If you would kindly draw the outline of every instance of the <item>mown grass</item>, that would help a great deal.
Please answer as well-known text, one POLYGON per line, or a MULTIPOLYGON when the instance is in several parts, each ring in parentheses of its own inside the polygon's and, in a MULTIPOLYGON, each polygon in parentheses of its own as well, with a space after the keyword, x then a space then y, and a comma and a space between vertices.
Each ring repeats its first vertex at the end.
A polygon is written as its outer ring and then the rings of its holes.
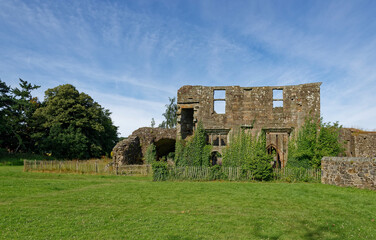
POLYGON ((351 188, 343 188, 319 184, 297 183, 293 184, 283 183, 215 182, 152 182, 151 178, 143 177, 110 176, 22 172, 22 167, 8 167, 2 166, 0 170, 0 239, 376 239, 376 192, 351 188))

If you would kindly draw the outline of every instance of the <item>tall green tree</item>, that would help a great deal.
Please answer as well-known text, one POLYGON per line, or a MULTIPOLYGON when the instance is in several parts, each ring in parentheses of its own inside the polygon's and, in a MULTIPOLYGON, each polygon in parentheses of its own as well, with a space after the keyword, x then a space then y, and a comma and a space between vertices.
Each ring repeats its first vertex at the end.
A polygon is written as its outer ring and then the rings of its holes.
POLYGON ((295 135, 292 136, 289 142, 288 165, 290 167, 317 168, 321 167, 321 160, 323 156, 337 156, 344 151, 343 145, 339 141, 339 134, 341 127, 338 123, 325 123, 319 118, 313 118, 311 117, 306 119, 304 124, 295 135))
POLYGON ((41 86, 34 85, 19 78, 19 88, 12 89, 3 82, 0 81, 1 96, 0 105, 2 122, 0 127, 2 135, 2 139, 0 144, 4 147, 13 152, 18 152, 19 150, 26 151, 32 151, 34 143, 30 137, 33 132, 33 123, 32 116, 35 111, 40 105, 38 98, 32 96, 31 92, 34 90, 39 88, 41 86))
POLYGON ((52 153, 53 156, 60 158, 73 158, 86 159, 92 157, 99 157, 103 155, 109 155, 113 147, 116 143, 118 139, 117 134, 117 127, 114 126, 110 117, 110 112, 103 108, 88 95, 84 93, 80 93, 75 87, 69 84, 65 84, 45 91, 45 98, 42 106, 34 112, 34 118, 39 128, 37 132, 32 136, 36 141, 40 151, 52 153))
POLYGON ((164 105, 166 106, 166 108, 165 113, 161 114, 163 115, 165 119, 159 126, 161 128, 173 128, 176 126, 177 120, 177 114, 176 116, 177 108, 176 99, 174 96, 173 98, 169 98, 169 104, 164 105))

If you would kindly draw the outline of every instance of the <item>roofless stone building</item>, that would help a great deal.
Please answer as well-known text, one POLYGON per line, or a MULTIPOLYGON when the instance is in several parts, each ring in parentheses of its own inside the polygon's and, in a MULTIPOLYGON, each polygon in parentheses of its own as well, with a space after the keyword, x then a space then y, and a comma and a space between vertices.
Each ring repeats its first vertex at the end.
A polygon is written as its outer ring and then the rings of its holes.
POLYGON ((265 131, 267 144, 266 149, 270 152, 276 152, 276 166, 281 167, 287 166, 288 144, 290 134, 300 128, 308 116, 320 116, 320 83, 305 84, 290 86, 264 87, 250 87, 228 86, 209 87, 205 86, 183 86, 178 90, 177 99, 178 110, 177 115, 177 137, 184 139, 188 136, 192 135, 197 126, 197 122, 201 121, 207 134, 207 140, 213 147, 213 151, 222 153, 223 148, 229 143, 229 134, 235 129, 240 128, 247 129, 255 134, 265 131))

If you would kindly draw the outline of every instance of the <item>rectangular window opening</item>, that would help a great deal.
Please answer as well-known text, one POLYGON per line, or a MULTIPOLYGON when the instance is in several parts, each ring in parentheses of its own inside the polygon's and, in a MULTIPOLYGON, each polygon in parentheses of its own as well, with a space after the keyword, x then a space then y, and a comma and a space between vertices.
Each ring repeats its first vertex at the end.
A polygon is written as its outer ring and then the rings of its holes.
POLYGON ((214 112, 218 114, 225 114, 225 112, 226 102, 224 101, 219 101, 215 100, 214 103, 214 112))
POLYGON ((213 101, 214 109, 214 113, 221 114, 225 114, 226 104, 226 90, 214 90, 213 96, 214 98, 214 103, 213 101))
POLYGON ((273 108, 283 107, 283 90, 281 89, 273 89, 273 108))
POLYGON ((225 97, 226 93, 226 90, 214 90, 214 99, 225 99, 226 95, 225 97))
POLYGON ((193 108, 183 108, 181 112, 181 131, 182 139, 184 139, 188 136, 192 135, 193 134, 194 124, 194 112, 193 108))

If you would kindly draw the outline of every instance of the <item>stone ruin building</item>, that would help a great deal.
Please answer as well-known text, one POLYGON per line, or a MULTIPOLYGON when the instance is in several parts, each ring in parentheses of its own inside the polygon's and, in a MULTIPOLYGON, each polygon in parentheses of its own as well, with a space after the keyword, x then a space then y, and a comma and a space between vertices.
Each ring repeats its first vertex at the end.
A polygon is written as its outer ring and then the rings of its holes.
MULTIPOLYGON (((245 87, 233 86, 184 86, 179 89, 177 95, 177 129, 168 129, 144 127, 135 131, 126 139, 118 143, 113 150, 113 158, 115 163, 122 164, 142 164, 147 147, 152 143, 156 145, 157 157, 167 156, 171 152, 175 152, 175 142, 178 137, 184 139, 193 134, 200 120, 207 134, 207 142, 213 146, 212 163, 221 164, 221 159, 217 158, 229 142, 231 133, 238 129, 244 129, 255 134, 265 131, 266 137, 266 150, 270 153, 275 153, 275 167, 285 167, 287 163, 288 149, 288 142, 292 133, 302 127, 307 117, 320 116, 320 89, 321 83, 310 83, 290 86, 245 87)), ((367 156, 376 158, 376 133, 345 128, 341 130, 340 141, 345 143, 346 151, 346 156, 357 157, 367 156)))
POLYGON ((275 161, 277 167, 286 167, 288 150, 288 143, 290 135, 293 131, 302 127, 307 116, 320 116, 320 87, 321 83, 311 83, 292 86, 264 87, 250 87, 228 86, 224 87, 220 86, 216 87, 198 86, 183 86, 178 90, 177 103, 178 107, 177 118, 177 137, 183 139, 192 134, 200 120, 208 136, 208 141, 213 147, 213 152, 217 152, 221 153, 224 147, 228 144, 230 133, 235 129, 240 128, 247 129, 256 134, 261 131, 266 132, 267 150, 276 154, 275 161))

